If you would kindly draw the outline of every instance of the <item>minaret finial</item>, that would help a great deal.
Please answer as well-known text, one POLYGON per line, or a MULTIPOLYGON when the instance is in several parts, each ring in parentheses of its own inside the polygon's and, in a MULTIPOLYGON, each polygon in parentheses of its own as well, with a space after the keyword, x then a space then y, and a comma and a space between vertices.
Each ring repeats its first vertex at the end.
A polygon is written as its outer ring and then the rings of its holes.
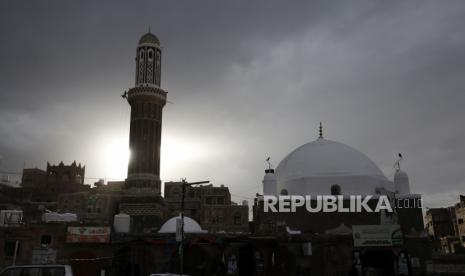
POLYGON ((323 131, 322 122, 320 122, 319 129, 319 139, 325 138, 323 136, 323 131))
POLYGON ((267 157, 266 161, 268 165, 268 169, 271 170, 272 170, 272 165, 270 161, 271 158, 269 157, 267 157))

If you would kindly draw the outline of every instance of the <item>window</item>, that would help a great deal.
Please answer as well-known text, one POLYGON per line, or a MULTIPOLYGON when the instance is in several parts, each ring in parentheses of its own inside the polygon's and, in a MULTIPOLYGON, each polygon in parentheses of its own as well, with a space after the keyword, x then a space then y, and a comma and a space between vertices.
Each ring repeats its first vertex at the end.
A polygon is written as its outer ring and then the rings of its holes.
POLYGON ((458 223, 461 224, 462 224, 464 220, 461 218, 459 220, 458 218, 458 223))
POLYGON ((282 189, 280 193, 280 195, 288 195, 288 193, 287 189, 282 189))
POLYGON ((241 218, 240 214, 236 213, 234 216, 233 221, 234 219, 234 225, 240 225, 241 223, 241 218))
POLYGON ((41 244, 46 245, 47 245, 51 244, 52 238, 50 235, 42 235, 41 238, 41 244))
POLYGON ((341 189, 339 185, 335 184, 336 185, 332 185, 331 188, 331 195, 341 195, 341 189))
MULTIPOLYGON (((7 241, 9 240, 5 241, 4 250, 5 257, 6 256, 10 256, 10 257, 14 256, 16 244, 16 241, 11 241, 13 240, 7 241)), ((19 243, 18 245, 18 252, 19 250, 19 243)))

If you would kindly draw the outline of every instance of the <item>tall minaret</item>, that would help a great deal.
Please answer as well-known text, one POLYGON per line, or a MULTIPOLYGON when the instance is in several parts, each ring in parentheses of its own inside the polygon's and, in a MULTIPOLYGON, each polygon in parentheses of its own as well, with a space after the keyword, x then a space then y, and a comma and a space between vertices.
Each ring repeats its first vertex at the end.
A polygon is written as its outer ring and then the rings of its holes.
POLYGON ((162 110, 166 102, 167 92, 160 88, 161 68, 161 49, 159 39, 149 31, 141 37, 138 44, 136 58, 136 68, 135 87, 130 89, 125 95, 131 107, 130 132, 129 144, 131 153, 131 156, 128 167, 128 175, 126 181, 126 188, 130 190, 145 191, 160 195, 160 154, 162 119, 162 110))

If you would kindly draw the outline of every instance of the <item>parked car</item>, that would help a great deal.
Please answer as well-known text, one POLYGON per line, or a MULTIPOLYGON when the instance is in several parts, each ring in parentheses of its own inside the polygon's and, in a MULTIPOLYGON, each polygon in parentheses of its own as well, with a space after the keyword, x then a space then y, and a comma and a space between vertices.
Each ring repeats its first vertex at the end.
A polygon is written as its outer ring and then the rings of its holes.
POLYGON ((24 275, 31 276, 73 276, 72 268, 68 265, 26 265, 22 266, 12 266, 8 267, 1 272, 0 271, 0 276, 26 276, 24 275))

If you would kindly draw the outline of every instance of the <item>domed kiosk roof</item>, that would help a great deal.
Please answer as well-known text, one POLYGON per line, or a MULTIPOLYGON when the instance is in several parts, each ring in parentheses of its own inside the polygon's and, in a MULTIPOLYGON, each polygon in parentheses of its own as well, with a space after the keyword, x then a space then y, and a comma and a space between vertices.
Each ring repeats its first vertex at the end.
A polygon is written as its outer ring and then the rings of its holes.
MULTIPOLYGON (((200 226, 196 221, 191 218, 184 216, 184 232, 187 233, 207 233, 207 231, 206 230, 202 230, 200 226)), ((177 219, 181 219, 180 215, 170 219, 163 224, 158 232, 161 233, 176 233, 176 229, 177 219)))
POLYGON ((139 41, 139 44, 142 44, 147 43, 160 45, 160 42, 157 36, 156 36, 150 32, 148 32, 141 37, 139 41))
POLYGON ((286 156, 280 163, 276 170, 278 181, 287 181, 295 179, 331 176, 371 176, 385 179, 384 175, 377 165, 361 152, 351 147, 341 143, 325 139, 320 137, 316 140, 305 144, 299 147, 286 156))

